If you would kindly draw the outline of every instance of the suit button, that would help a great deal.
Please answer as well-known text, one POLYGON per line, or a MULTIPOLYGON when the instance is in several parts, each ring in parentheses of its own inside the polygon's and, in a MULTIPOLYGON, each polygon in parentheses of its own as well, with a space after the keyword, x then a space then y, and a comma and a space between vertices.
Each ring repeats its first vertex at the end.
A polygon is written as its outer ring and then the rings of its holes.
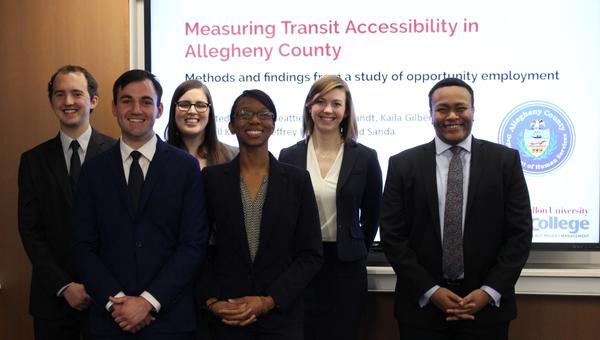
POLYGON ((136 241, 135 245, 137 248, 141 248, 143 245, 141 241, 136 241))

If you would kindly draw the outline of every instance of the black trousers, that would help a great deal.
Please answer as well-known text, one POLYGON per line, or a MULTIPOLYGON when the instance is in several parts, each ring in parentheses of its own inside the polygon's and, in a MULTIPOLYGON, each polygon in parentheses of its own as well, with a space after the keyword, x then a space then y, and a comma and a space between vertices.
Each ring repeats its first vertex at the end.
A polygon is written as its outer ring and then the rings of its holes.
POLYGON ((453 321, 448 323, 448 326, 443 328, 421 328, 408 325, 399 322, 399 332, 401 340, 419 340, 423 339, 432 340, 507 340, 508 336, 509 322, 487 327, 472 327, 472 324, 467 321, 453 321))
POLYGON ((363 315, 366 308, 368 290, 366 263, 366 259, 350 262, 341 262, 337 255, 336 244, 332 242, 323 242, 324 260, 322 268, 311 282, 305 291, 305 340, 347 340, 358 339, 363 315))
POLYGON ((92 336, 92 340, 193 340, 195 335, 194 332, 167 333, 150 334, 143 332, 139 332, 137 333, 125 333, 121 335, 107 336, 92 336))
POLYGON ((34 340, 53 340, 58 339, 71 340, 90 339, 86 319, 84 313, 77 313, 65 317, 57 318, 43 318, 34 316, 33 320, 34 326, 34 340))
POLYGON ((221 324, 216 324, 211 327, 212 339, 217 340, 303 340, 303 334, 302 325, 299 323, 276 328, 271 328, 267 329, 256 323, 243 327, 234 327, 219 323, 221 324))

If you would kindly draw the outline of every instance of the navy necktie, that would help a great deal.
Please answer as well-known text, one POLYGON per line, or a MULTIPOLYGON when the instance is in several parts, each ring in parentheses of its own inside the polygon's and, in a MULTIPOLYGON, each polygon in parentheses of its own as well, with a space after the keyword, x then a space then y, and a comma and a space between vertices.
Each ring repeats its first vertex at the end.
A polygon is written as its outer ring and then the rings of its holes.
POLYGON ((461 147, 454 145, 451 149, 453 155, 450 161, 448 173, 446 198, 444 216, 443 243, 443 272, 446 278, 452 280, 456 280, 464 273, 463 252, 462 218, 463 202, 463 168, 460 155, 461 147))
POLYGON ((135 212, 137 212, 139 202, 141 195, 144 179, 143 173, 139 163, 139 159, 141 155, 141 153, 137 151, 132 151, 131 153, 132 161, 129 172, 128 187, 132 201, 133 207, 135 212))
POLYGON ((69 174, 71 187, 74 193, 76 191, 76 187, 77 183, 81 170, 81 162, 79 156, 78 149, 80 148, 80 144, 75 139, 70 143, 70 147, 72 150, 72 154, 70 160, 70 165, 69 174))

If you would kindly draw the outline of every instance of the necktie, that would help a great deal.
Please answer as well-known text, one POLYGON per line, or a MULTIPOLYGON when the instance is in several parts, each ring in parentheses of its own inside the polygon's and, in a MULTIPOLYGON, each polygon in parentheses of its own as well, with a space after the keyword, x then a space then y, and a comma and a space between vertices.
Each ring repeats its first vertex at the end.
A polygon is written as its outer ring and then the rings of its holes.
POLYGON ((76 191, 76 187, 78 179, 80 174, 81 168, 81 164, 78 152, 80 146, 77 140, 73 140, 70 144, 70 148, 72 149, 72 154, 70 160, 70 168, 69 172, 71 187, 74 193, 76 191))
POLYGON ((444 217, 443 242, 443 270, 445 277, 451 280, 456 280, 464 273, 463 254, 462 231, 463 184, 463 171, 462 162, 460 156, 461 147, 454 145, 451 149, 453 155, 450 161, 448 173, 446 199, 444 217))
POLYGON ((134 211, 138 212, 137 211, 140 198, 142 190, 144 179, 143 173, 141 168, 139 164, 139 160, 141 153, 137 151, 132 151, 131 153, 132 161, 129 172, 128 187, 132 201, 134 211))

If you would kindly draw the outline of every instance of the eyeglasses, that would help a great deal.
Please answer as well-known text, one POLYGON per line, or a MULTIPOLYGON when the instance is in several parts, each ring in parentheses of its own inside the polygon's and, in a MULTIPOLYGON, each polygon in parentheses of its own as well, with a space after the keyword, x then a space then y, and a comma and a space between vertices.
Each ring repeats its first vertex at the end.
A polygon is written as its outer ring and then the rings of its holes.
POLYGON ((244 110, 242 110, 238 112, 237 111, 236 116, 239 118, 245 120, 249 120, 254 116, 256 115, 260 120, 272 120, 274 117, 274 113, 269 111, 257 112, 252 112, 244 110))
POLYGON ((209 103, 201 102, 200 101, 195 103, 193 103, 189 101, 180 101, 176 103, 177 108, 182 111, 186 112, 190 110, 192 106, 195 107, 196 111, 199 113, 203 113, 207 111, 209 109, 210 105, 209 103))

